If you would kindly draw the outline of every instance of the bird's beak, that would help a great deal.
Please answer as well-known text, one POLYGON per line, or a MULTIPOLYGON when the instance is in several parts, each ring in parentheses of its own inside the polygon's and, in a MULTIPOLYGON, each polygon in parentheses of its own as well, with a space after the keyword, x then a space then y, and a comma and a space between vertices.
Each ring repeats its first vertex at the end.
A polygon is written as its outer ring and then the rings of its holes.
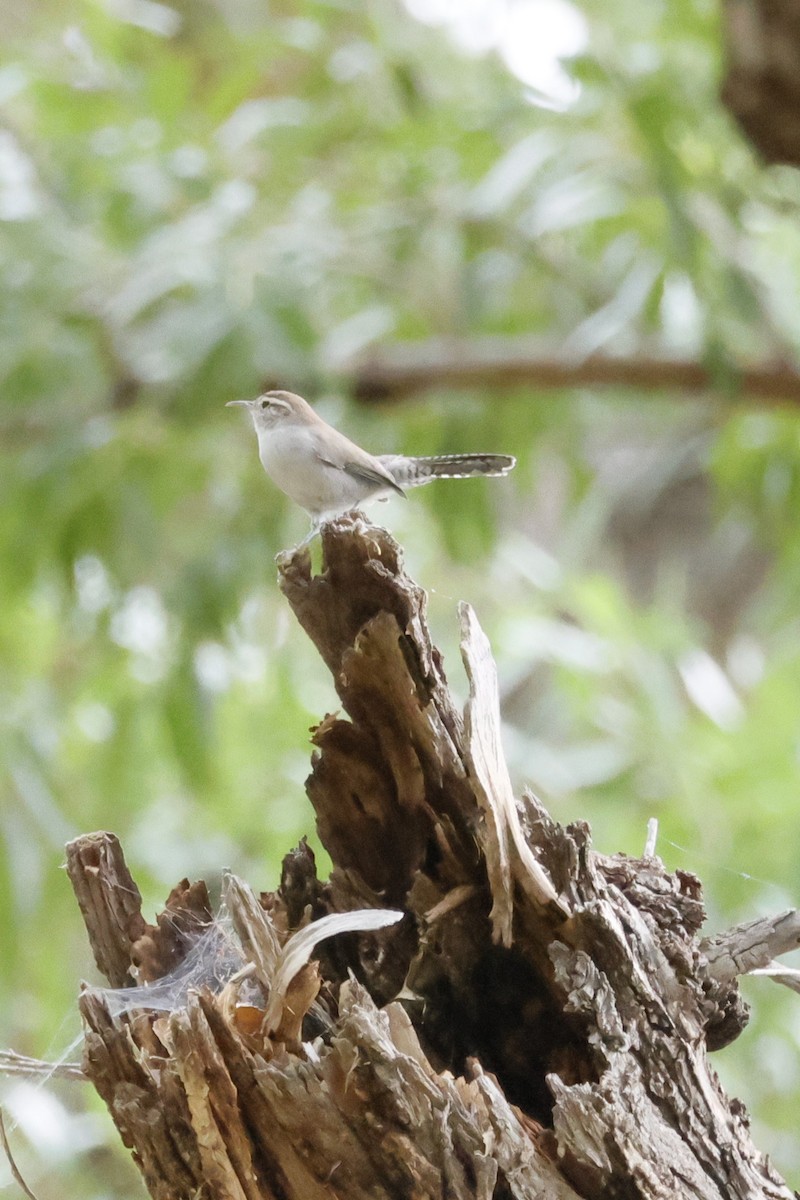
POLYGON ((241 406, 248 407, 252 404, 252 400, 243 399, 239 399, 226 402, 226 407, 237 406, 241 406))

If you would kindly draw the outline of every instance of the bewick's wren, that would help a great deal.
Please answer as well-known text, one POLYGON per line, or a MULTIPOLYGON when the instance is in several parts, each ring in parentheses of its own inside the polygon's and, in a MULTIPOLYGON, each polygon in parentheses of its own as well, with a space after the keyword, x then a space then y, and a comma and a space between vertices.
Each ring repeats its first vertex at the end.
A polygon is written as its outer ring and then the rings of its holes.
POLYGON ((243 406, 250 412, 258 438, 260 460, 264 469, 282 491, 310 514, 312 521, 311 537, 322 522, 359 507, 369 499, 385 499, 393 492, 403 495, 405 489, 425 484, 436 478, 460 478, 472 476, 499 476, 507 474, 515 465, 515 457, 495 454, 463 454, 429 457, 408 457, 400 455, 372 456, 324 421, 303 398, 287 391, 270 391, 253 400, 228 401, 228 406, 243 406))

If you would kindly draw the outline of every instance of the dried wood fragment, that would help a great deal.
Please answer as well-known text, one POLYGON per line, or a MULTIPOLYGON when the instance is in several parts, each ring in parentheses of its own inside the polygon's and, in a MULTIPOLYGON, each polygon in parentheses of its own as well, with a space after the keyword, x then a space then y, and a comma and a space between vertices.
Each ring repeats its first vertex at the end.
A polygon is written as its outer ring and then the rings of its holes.
POLYGON ((98 968, 112 987, 128 986, 161 978, 181 962, 196 933, 211 922, 211 909, 206 885, 202 881, 191 885, 184 878, 171 892, 155 926, 149 925, 141 914, 141 895, 127 867, 118 839, 111 832, 97 832, 74 839, 66 845, 66 868, 82 913, 98 968))
POLYGON ((131 948, 144 933, 145 923, 141 913, 141 895, 126 865, 118 839, 112 833, 96 832, 70 841, 66 846, 66 868, 84 920, 97 967, 113 988, 133 984, 131 948))
POLYGON ((497 674, 488 641, 470 605, 462 604, 459 609, 462 630, 461 651, 470 686, 470 693, 465 712, 465 754, 478 803, 485 816, 487 835, 484 845, 490 884, 494 902, 491 914, 497 940, 508 946, 512 943, 513 880, 518 881, 536 903, 555 905, 563 918, 568 915, 566 907, 558 898, 552 883, 524 838, 508 769, 503 754, 500 733, 500 713, 497 674))
POLYGON ((252 964, 255 976, 267 991, 277 966, 281 950, 280 936, 250 887, 235 875, 230 874, 225 877, 224 901, 230 912, 235 930, 246 956, 252 964))

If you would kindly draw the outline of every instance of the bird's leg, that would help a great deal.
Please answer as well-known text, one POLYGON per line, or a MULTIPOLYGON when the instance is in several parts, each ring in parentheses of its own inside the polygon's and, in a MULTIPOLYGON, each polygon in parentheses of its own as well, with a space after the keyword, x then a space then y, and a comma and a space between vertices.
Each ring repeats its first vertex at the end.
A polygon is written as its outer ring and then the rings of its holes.
POLYGON ((354 508, 346 512, 326 519, 322 517, 312 518, 311 528, 305 537, 292 548, 280 551, 275 557, 275 561, 280 565, 287 563, 295 554, 309 545, 317 535, 321 533, 323 527, 336 521, 341 516, 347 516, 353 519, 354 525, 362 534, 368 532, 370 525, 365 513, 360 508, 354 508))
POLYGON ((296 545, 295 550, 299 550, 309 544, 320 531, 321 525, 321 521, 312 519, 312 523, 311 528, 305 537, 296 545))
POLYGON ((320 520, 312 519, 312 524, 311 528, 305 537, 298 543, 294 547, 285 549, 278 552, 275 557, 275 562, 280 566, 287 564, 294 556, 298 552, 306 547, 320 531, 321 525, 320 520))

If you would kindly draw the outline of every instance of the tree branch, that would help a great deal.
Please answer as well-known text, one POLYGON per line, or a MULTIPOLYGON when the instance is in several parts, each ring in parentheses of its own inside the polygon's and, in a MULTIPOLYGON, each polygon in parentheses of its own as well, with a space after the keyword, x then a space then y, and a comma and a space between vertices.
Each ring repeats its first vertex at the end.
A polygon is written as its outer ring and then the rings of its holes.
POLYGON ((567 356, 553 342, 529 337, 481 337, 467 338, 437 338, 377 348, 342 369, 355 396, 365 402, 395 401, 432 388, 489 388, 497 390, 523 387, 543 391, 588 387, 605 387, 697 395, 710 393, 729 401, 753 399, 775 406, 800 404, 800 373, 790 364, 780 362, 738 367, 726 362, 717 374, 702 361, 643 354, 631 357, 594 354, 584 358, 567 356))
POLYGON ((707 960, 709 974, 719 981, 727 982, 738 976, 765 968, 775 958, 795 950, 800 946, 800 910, 787 910, 775 916, 762 918, 741 924, 713 937, 703 939, 700 947, 707 960))

